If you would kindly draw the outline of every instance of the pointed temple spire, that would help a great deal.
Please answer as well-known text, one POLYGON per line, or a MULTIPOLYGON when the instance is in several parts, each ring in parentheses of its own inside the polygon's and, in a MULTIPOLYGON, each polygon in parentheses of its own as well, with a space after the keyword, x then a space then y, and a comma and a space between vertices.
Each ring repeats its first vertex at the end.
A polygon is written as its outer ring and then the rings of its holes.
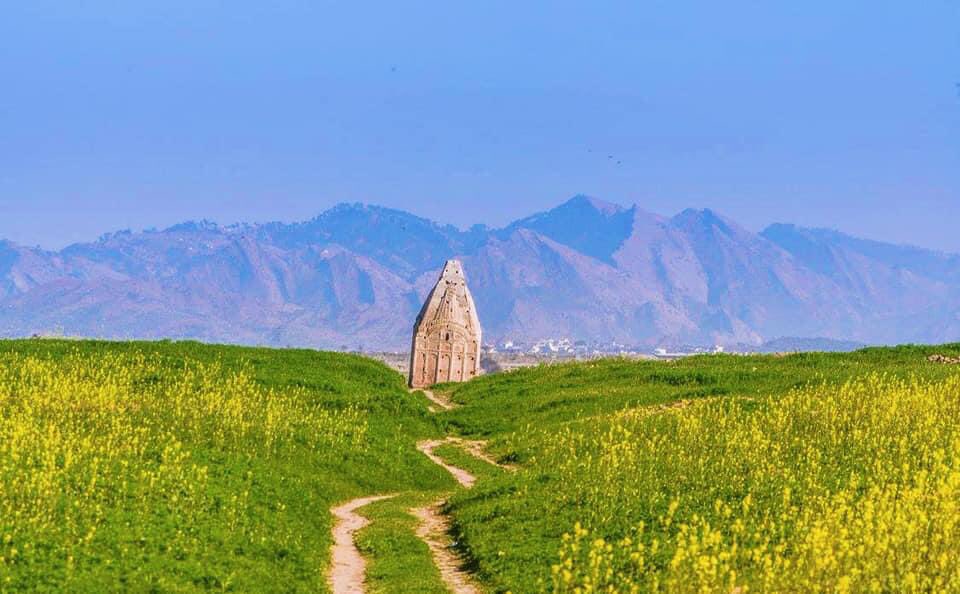
POLYGON ((411 355, 409 385, 414 388, 427 387, 436 383, 466 381, 478 375, 480 368, 481 329, 473 299, 466 284, 462 264, 456 260, 447 260, 437 283, 427 298, 417 318, 414 328, 411 355))

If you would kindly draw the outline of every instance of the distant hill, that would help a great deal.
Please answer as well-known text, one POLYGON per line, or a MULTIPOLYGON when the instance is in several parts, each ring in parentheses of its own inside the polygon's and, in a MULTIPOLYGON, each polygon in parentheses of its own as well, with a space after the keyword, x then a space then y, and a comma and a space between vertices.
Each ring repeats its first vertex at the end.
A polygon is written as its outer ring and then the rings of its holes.
POLYGON ((55 334, 117 338, 194 338, 206 341, 329 348, 406 349, 415 314, 446 258, 462 258, 488 341, 506 339, 530 341, 551 336, 632 344, 758 344, 775 337, 819 338, 860 343, 941 342, 960 338, 960 256, 854 238, 835 231, 773 225, 758 235, 713 211, 691 209, 669 218, 579 195, 555 208, 494 230, 480 225, 465 231, 396 210, 359 204, 341 204, 304 223, 220 226, 206 222, 181 224, 162 231, 120 232, 54 252, 0 242, 0 336, 55 334))

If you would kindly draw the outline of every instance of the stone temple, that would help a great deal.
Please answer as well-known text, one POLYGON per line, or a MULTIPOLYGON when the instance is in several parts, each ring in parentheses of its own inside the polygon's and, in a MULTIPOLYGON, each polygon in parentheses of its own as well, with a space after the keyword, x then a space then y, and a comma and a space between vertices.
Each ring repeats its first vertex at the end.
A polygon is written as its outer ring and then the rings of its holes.
POLYGON ((427 298, 416 320, 414 329, 411 353, 409 384, 412 388, 424 388, 436 383, 466 381, 478 375, 480 370, 481 329, 473 299, 466 284, 462 264, 456 260, 447 260, 437 283, 427 298))

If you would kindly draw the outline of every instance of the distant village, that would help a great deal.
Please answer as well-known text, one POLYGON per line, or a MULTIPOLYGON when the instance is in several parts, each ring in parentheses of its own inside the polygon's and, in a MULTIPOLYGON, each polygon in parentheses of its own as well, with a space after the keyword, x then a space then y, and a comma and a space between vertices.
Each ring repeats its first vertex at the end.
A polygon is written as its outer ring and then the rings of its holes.
MULTIPOLYGON (((522 367, 536 366, 540 364, 608 357, 623 357, 645 360, 671 360, 694 355, 725 353, 724 347, 719 345, 711 347, 692 346, 652 348, 628 345, 616 342, 606 342, 579 340, 574 340, 567 338, 545 338, 531 342, 515 340, 505 340, 498 343, 487 343, 482 345, 480 365, 484 373, 496 373, 522 367)), ((409 369, 409 352, 376 352, 366 354, 384 362, 405 375, 409 369)))
MULTIPOLYGON (((540 339, 530 342, 506 339, 496 343, 484 343, 481 349, 481 367, 484 373, 494 373, 543 364, 607 357, 622 357, 643 360, 675 360, 690 356, 720 354, 740 355, 801 352, 808 351, 849 351, 867 346, 860 343, 819 339, 783 338, 766 342, 760 345, 668 345, 654 347, 625 344, 613 341, 608 342, 580 340, 561 337, 540 339)), ((403 374, 407 374, 409 369, 409 352, 365 352, 364 354, 380 360, 403 374)))
POLYGON ((631 346, 616 342, 591 342, 583 340, 572 340, 568 338, 548 338, 529 343, 509 340, 496 344, 485 344, 483 350, 484 354, 507 353, 524 353, 538 355, 563 355, 571 357, 586 357, 611 355, 634 356, 648 356, 652 358, 673 358, 698 354, 715 353, 724 353, 724 346, 718 345, 709 348, 703 347, 682 347, 671 350, 664 347, 659 347, 652 350, 647 347, 631 346))

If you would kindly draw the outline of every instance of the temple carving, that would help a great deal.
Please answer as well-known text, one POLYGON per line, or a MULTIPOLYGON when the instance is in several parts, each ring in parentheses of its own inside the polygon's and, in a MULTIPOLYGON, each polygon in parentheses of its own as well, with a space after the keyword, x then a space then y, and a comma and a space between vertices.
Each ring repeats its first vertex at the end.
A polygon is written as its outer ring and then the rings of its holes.
POLYGON ((437 383, 466 381, 478 375, 480 368, 481 329, 473 299, 466 284, 462 264, 456 260, 448 260, 445 265, 438 281, 427 298, 416 320, 414 327, 411 354, 409 384, 412 388, 423 388, 437 383))

